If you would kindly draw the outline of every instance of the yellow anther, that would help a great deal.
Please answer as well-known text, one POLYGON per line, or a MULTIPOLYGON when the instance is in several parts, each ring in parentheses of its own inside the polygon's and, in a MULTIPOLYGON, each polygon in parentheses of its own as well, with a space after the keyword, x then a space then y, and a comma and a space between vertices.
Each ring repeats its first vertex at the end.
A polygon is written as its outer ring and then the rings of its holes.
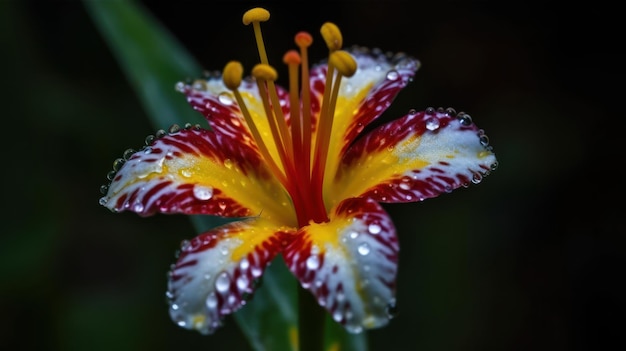
POLYGON ((276 81, 278 77, 277 71, 271 66, 266 64, 258 64, 253 68, 252 72, 252 76, 258 79, 268 81, 276 81))
POLYGON ((251 23, 258 22, 264 22, 270 19, 270 13, 266 9, 258 7, 259 8, 254 8, 249 10, 245 12, 242 18, 243 25, 247 25, 251 23))
POLYGON ((223 81, 225 85, 228 89, 233 90, 237 89, 240 85, 242 80, 243 72, 243 67, 241 63, 237 61, 229 61, 226 65, 223 71, 223 81))
POLYGON ((298 47, 308 47, 312 44, 313 40, 313 37, 307 32, 302 31, 302 32, 297 33, 295 37, 295 42, 298 47))
POLYGON ((326 44, 330 51, 334 51, 339 49, 342 47, 343 41, 342 35, 340 30, 334 23, 330 22, 325 22, 322 26, 320 30, 322 36, 326 43, 326 44))
POLYGON ((293 50, 288 50, 283 57, 283 62, 288 65, 293 64, 298 65, 301 63, 301 59, 299 54, 297 51, 293 50))
POLYGON ((346 51, 342 50, 338 50, 331 53, 329 57, 329 63, 343 76, 347 77, 351 77, 356 72, 357 68, 357 64, 354 58, 346 51))

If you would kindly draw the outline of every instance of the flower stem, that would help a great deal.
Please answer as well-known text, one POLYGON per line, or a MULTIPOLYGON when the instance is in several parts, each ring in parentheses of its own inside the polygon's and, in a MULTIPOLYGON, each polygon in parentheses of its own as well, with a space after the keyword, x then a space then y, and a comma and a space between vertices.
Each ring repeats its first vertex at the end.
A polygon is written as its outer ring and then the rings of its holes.
POLYGON ((299 314, 299 351, 322 351, 324 346, 325 312, 319 305, 312 294, 301 287, 299 287, 298 292, 299 314))

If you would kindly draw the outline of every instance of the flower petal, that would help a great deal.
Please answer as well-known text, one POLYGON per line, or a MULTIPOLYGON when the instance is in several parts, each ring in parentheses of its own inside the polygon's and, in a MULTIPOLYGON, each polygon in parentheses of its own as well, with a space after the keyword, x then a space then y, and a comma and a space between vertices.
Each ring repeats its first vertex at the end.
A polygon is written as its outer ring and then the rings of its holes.
POLYGON ((328 187, 326 194, 331 204, 338 202, 343 198, 360 196, 369 197, 381 202, 405 202, 420 201, 479 181, 497 167, 497 161, 486 136, 471 120, 470 116, 464 113, 455 114, 454 110, 429 109, 425 112, 412 111, 406 116, 376 129, 354 144, 345 155, 337 176, 328 187))
POLYGON ((364 329, 380 327, 388 323, 390 318, 389 309, 395 308, 395 283, 399 247, 393 223, 380 205, 372 199, 346 199, 332 212, 329 223, 312 224, 301 229, 298 236, 284 251, 285 261, 293 273, 300 281, 303 287, 311 291, 316 297, 320 305, 327 309, 334 320, 344 325, 349 332, 358 333, 364 329))
MULTIPOLYGON (((257 148, 249 128, 233 95, 223 83, 221 76, 217 75, 203 80, 196 80, 191 86, 179 82, 178 89, 185 94, 190 105, 207 119, 211 127, 216 133, 227 135, 234 139, 239 139, 243 143, 257 148)), ((253 120, 272 156, 277 160, 278 154, 272 136, 269 125, 258 90, 256 83, 251 79, 245 79, 238 89, 244 100, 253 120)), ((289 122, 289 99, 288 92, 276 84, 276 89, 283 113, 286 117, 287 122, 289 122)))
POLYGON ((130 210, 146 216, 157 212, 164 213, 207 214, 223 216, 240 217, 257 215, 263 212, 264 217, 278 219, 287 224, 295 218, 288 196, 281 186, 264 167, 259 155, 256 151, 225 136, 198 128, 196 129, 185 129, 157 138, 146 148, 133 154, 113 177, 107 195, 100 201, 113 211, 130 210))
POLYGON ((244 305, 254 290, 256 282, 261 276, 265 268, 282 248, 285 243, 293 237, 287 228, 283 228, 265 219, 257 218, 227 224, 200 235, 190 241, 183 241, 177 262, 172 268, 169 277, 167 294, 170 307, 170 316, 179 326, 206 334, 212 333, 219 327, 224 316, 232 313, 244 305))
MULTIPOLYGON (((390 55, 384 54, 378 50, 370 50, 363 48, 356 47, 350 50, 357 63, 357 71, 352 77, 343 79, 336 106, 332 128, 326 172, 327 180, 335 174, 341 158, 349 146, 363 130, 366 126, 379 117, 390 105, 397 95, 411 80, 420 65, 418 60, 403 54, 390 55)), ((312 69, 312 89, 320 100, 325 83, 326 66, 320 66, 312 69)))

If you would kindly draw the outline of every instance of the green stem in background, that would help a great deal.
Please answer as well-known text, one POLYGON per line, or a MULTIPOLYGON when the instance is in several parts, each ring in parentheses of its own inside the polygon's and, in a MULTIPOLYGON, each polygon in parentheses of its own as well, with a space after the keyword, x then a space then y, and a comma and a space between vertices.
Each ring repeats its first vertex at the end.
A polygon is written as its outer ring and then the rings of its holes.
POLYGON ((299 327, 299 347, 300 351, 322 351, 324 348, 325 311, 319 305, 311 293, 300 287, 298 290, 298 299, 299 315, 298 319, 299 327))

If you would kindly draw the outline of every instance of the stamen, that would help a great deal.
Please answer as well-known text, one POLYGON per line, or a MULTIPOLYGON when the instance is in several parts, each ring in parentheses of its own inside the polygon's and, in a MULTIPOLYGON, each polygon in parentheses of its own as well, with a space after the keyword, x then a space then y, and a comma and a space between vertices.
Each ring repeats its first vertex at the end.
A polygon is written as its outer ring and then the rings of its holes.
POLYGON ((243 116, 262 155, 266 160, 271 171, 283 185, 287 186, 287 180, 284 173, 280 169, 270 154, 256 126, 253 121, 248 109, 238 89, 242 81, 243 67, 240 62, 234 61, 230 61, 226 65, 223 71, 223 80, 226 87, 232 91, 239 106, 243 116))
POLYGON ((252 76, 255 77, 266 115, 269 123, 273 138, 283 166, 286 172, 292 160, 291 150, 291 141, 286 132, 286 124, 278 103, 274 82, 277 78, 277 71, 272 67, 265 64, 257 64, 252 71, 252 76), (276 96, 276 102, 274 102, 272 95, 276 96), (272 109, 276 104, 278 108, 274 108, 274 113, 272 109), (272 98, 272 103, 269 102, 272 98), (268 100, 268 94, 270 97, 268 100))
POLYGON ((248 25, 252 22, 255 35, 255 37, 259 53, 261 63, 268 64, 268 60, 267 55, 265 48, 260 26, 260 22, 264 22, 270 19, 270 13, 266 9, 260 8, 253 8, 244 13, 242 20, 244 25, 248 25))
POLYGON ((332 86, 325 91, 325 97, 327 91, 331 90, 328 106, 323 124, 321 124, 316 146, 319 154, 320 172, 324 172, 328 151, 334 118, 334 114, 339 90, 341 85, 342 76, 351 77, 356 72, 357 66, 355 59, 347 52, 343 50, 337 50, 330 54, 328 66, 333 67, 337 70, 337 74, 333 82, 332 86))
POLYGON ((310 88, 309 76, 308 47, 312 45, 313 39, 309 33, 305 32, 299 32, 295 37, 295 42, 300 49, 301 65, 301 80, 302 84, 301 88, 302 110, 302 138, 303 142, 302 155, 302 162, 304 166, 303 172, 306 176, 307 182, 310 178, 311 139, 312 132, 310 88))
MULTIPOLYGON (((298 95, 298 68, 301 61, 298 52, 294 50, 290 50, 283 56, 283 62, 288 65, 289 75, 290 114, 291 124, 291 131, 294 154, 294 161, 298 162, 302 161, 300 157, 302 153, 302 126, 300 112, 300 103, 298 95)), ((302 174, 300 175, 307 174, 302 172, 302 167, 298 164, 297 171, 302 174)))
POLYGON ((325 22, 322 26, 320 30, 322 36, 325 41, 327 46, 331 52, 339 49, 342 47, 343 41, 342 35, 339 29, 334 23, 330 22, 325 22))

